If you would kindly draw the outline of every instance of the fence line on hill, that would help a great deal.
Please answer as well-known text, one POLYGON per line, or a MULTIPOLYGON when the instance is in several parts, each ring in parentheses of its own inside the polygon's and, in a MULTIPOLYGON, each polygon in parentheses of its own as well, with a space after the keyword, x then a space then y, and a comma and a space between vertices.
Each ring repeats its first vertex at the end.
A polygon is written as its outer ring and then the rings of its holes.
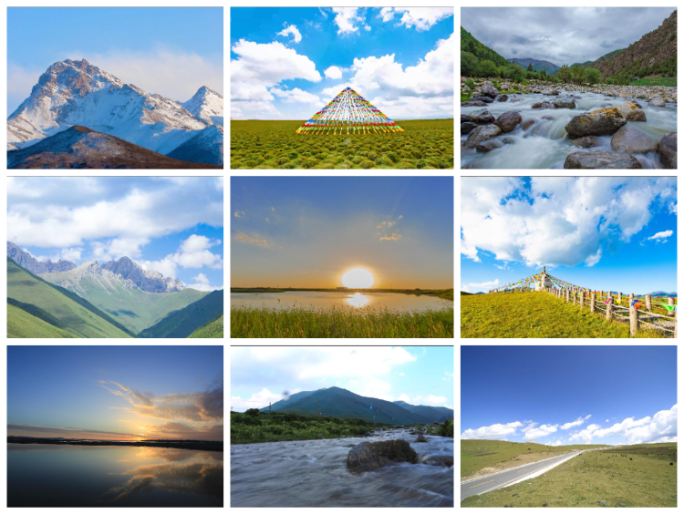
POLYGON ((673 307, 672 314, 661 314, 654 312, 654 308, 661 308, 652 302, 652 295, 646 295, 644 299, 645 303, 645 311, 639 311, 640 301, 633 293, 629 295, 629 299, 626 307, 622 305, 623 301, 622 293, 614 295, 610 292, 592 292, 581 290, 550 288, 545 288, 544 291, 560 299, 564 299, 566 303, 578 304, 581 310, 587 303, 591 313, 602 312, 607 320, 614 320, 629 323, 631 337, 635 337, 640 328, 647 327, 669 334, 673 337, 677 338, 677 310, 674 298, 668 297, 668 306, 673 307), (660 324, 654 323, 660 320, 660 324))

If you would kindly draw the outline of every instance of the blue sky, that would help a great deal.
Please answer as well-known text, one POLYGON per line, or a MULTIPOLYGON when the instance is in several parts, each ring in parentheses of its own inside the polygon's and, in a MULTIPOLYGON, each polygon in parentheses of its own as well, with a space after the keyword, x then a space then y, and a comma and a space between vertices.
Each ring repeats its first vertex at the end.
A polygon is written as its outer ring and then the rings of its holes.
POLYGON ((461 289, 470 292, 485 292, 533 275, 545 265, 552 276, 582 287, 639 294, 658 292, 677 292, 677 178, 652 177, 524 178, 463 178, 461 184, 462 203, 461 248, 461 289))
POLYGON ((95 260, 101 263, 127 255, 145 268, 182 281, 189 287, 205 291, 223 288, 223 179, 211 177, 185 177, 163 178, 135 177, 75 177, 67 178, 8 178, 8 240, 18 245, 40 260, 68 260, 78 265, 95 260))
POLYGON ((232 177, 231 182, 231 282, 233 287, 273 286, 312 287, 340 287, 339 277, 347 268, 364 267, 374 274, 376 288, 451 288, 453 283, 453 178, 445 177, 232 177))
POLYGON ((542 444, 634 444, 677 440, 677 391, 676 346, 462 346, 461 351, 461 439, 496 439, 520 442, 532 441, 542 444))
POLYGON ((125 82, 134 84, 149 93, 161 94, 177 101, 187 101, 203 84, 222 94, 223 86, 223 8, 61 8, 8 8, 8 114, 12 113, 31 92, 39 77, 51 64, 68 59, 77 60, 85 58, 92 64, 116 76, 125 82))
POLYGON ((443 118, 453 116, 453 83, 454 21, 452 8, 231 8, 231 115, 233 119, 308 119, 346 87, 350 86, 392 119, 443 118))
POLYGON ((427 405, 453 407, 454 381, 454 360, 453 347, 369 347, 329 347, 232 347, 230 356, 231 368, 231 392, 230 405, 232 410, 243 411, 249 408, 260 408, 282 399, 284 390, 290 394, 335 386, 343 388, 361 396, 378 398, 390 401, 402 400, 413 405, 427 405))
POLYGON ((7 405, 8 435, 23 435, 39 437, 52 437, 106 439, 165 438, 223 439, 223 347, 216 346, 8 346, 8 400, 7 405))

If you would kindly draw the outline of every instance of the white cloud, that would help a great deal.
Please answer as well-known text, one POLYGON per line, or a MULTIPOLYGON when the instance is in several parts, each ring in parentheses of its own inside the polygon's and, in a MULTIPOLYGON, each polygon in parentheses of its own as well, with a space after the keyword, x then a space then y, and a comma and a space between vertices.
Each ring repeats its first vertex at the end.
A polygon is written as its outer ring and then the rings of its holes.
POLYGON ((158 261, 137 261, 143 268, 147 270, 156 271, 160 273, 165 277, 176 278, 177 274, 177 264, 168 257, 168 256, 158 261))
POLYGON ((204 85, 220 93, 223 93, 223 59, 213 61, 197 54, 171 50, 157 45, 154 49, 141 52, 126 50, 115 50, 102 54, 85 51, 72 52, 72 59, 86 58, 90 63, 112 74, 128 84, 133 84, 151 94, 158 94, 177 101, 187 101, 204 85))
POLYGON ((231 396, 230 399, 231 410, 239 412, 243 412, 248 409, 253 408, 260 409, 269 405, 269 402, 274 403, 283 399, 282 394, 275 394, 269 391, 267 388, 263 388, 262 390, 252 395, 248 398, 244 399, 239 396, 231 396))
POLYGON ((337 66, 331 66, 326 69, 324 73, 326 78, 335 80, 340 79, 342 78, 343 72, 341 68, 337 66))
POLYGON ((453 8, 449 7, 428 7, 422 8, 418 7, 404 8, 396 8, 386 7, 380 10, 378 17, 382 17, 383 22, 387 22, 393 19, 395 14, 403 14, 398 24, 409 28, 414 27, 419 31, 429 30, 433 26, 439 21, 448 17, 453 16, 453 8))
POLYGON ((407 402, 416 405, 420 405, 441 406, 445 406, 447 399, 445 396, 431 395, 425 396, 414 396, 410 402, 407 402))
POLYGON ((468 429, 463 432, 460 439, 501 439, 504 437, 511 435, 516 434, 518 428, 523 426, 522 422, 518 421, 506 424, 496 424, 475 429, 468 429))
POLYGON ((400 372, 400 376, 404 376, 406 375, 402 372, 400 372))
POLYGON ((234 213, 234 217, 239 218, 241 218, 245 216, 245 211, 235 211, 234 213))
POLYGON ((498 288, 499 284, 500 284, 498 278, 493 281, 486 282, 480 283, 470 283, 461 285, 461 291, 468 292, 487 292, 490 290, 498 288))
POLYGON ((186 287, 197 290, 202 291, 211 291, 223 289, 223 286, 212 286, 208 278, 204 274, 200 273, 192 279, 196 282, 195 283, 186 285, 186 287))
POLYGON ((351 68, 352 75, 347 82, 324 89, 320 96, 332 97, 345 87, 350 86, 392 119, 448 116, 453 114, 453 70, 455 37, 453 33, 448 39, 439 40, 434 50, 427 53, 424 59, 420 59, 416 65, 404 67, 402 63, 395 61, 395 53, 379 57, 371 56, 361 58, 355 58, 351 68))
POLYGON ((518 178, 463 178, 461 183, 462 217, 462 253, 473 260, 478 260, 478 250, 492 252, 498 260, 522 262, 528 265, 556 265, 574 266, 584 262, 593 266, 601 257, 601 243, 609 237, 627 242, 647 225, 654 209, 667 206, 672 188, 676 183, 673 178, 575 177, 535 177, 531 179, 531 189, 523 188, 524 182, 518 178))
POLYGON ((670 409, 657 412, 652 418, 648 416, 638 419, 631 417, 606 428, 602 428, 597 424, 590 425, 584 430, 571 436, 569 441, 582 440, 589 443, 594 439, 599 439, 610 436, 622 436, 628 444, 643 444, 676 437, 677 433, 677 404, 670 409))
POLYGON ((358 24, 365 24, 364 8, 352 7, 335 7, 331 9, 336 15, 333 22, 338 26, 338 34, 350 34, 358 31, 358 24))
POLYGON ((561 446, 563 444, 561 440, 560 439, 555 442, 556 443, 552 442, 546 444, 549 446, 561 446))
POLYGON ((537 423, 532 423, 521 430, 524 434, 523 438, 528 441, 542 438, 548 435, 557 431, 559 425, 549 425, 545 424, 537 427, 537 423))
POLYGON ((231 116, 235 119, 258 118, 271 118, 278 117, 279 113, 272 103, 275 97, 270 90, 284 80, 295 79, 302 79, 318 83, 322 78, 315 65, 308 57, 298 54, 296 50, 287 47, 279 42, 261 44, 241 39, 231 47, 233 52, 239 56, 231 61, 231 116))
POLYGON ((668 237, 672 236, 673 232, 672 230, 666 230, 668 231, 664 231, 658 232, 652 236, 651 236, 646 239, 651 240, 663 240, 663 243, 668 237))
POLYGON ((569 422, 562 425, 559 427, 563 430, 566 430, 573 427, 580 426, 586 422, 591 416, 592 415, 588 415, 584 417, 580 416, 578 419, 572 422, 569 422))
POLYGON ((174 254, 167 257, 169 259, 184 268, 200 268, 205 266, 216 269, 223 268, 223 260, 220 255, 211 253, 210 248, 221 244, 220 240, 213 240, 205 236, 197 235, 193 234, 181 243, 179 250, 174 254))
POLYGON ((313 94, 304 91, 298 88, 295 88, 291 90, 282 90, 276 87, 270 89, 271 93, 280 98, 283 103, 299 103, 322 104, 320 98, 313 94))
POLYGON ((292 40, 294 43, 298 43, 303 39, 301 34, 295 25, 290 25, 276 35, 287 37, 292 34, 292 40))

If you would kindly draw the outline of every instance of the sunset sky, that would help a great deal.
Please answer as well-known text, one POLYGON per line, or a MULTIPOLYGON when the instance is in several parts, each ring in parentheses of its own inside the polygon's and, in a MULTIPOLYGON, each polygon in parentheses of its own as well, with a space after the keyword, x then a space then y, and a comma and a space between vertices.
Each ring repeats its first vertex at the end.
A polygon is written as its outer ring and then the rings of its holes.
POLYGON ((374 288, 405 288, 440 289, 453 288, 453 178, 447 177, 233 177, 231 184, 231 286, 307 287, 330 288, 341 286, 341 276, 347 269, 359 267, 371 270, 375 279, 374 288))
POLYGON ((8 436, 81 438, 115 440, 150 439, 180 439, 223 440, 223 348, 219 346, 98 346, 8 346, 8 436))

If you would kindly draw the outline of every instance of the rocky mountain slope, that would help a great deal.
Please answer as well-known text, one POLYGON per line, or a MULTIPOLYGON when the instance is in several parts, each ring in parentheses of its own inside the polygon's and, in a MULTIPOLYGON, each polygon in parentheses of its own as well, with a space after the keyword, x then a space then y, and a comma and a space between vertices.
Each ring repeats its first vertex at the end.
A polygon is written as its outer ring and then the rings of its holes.
POLYGON ((598 69, 604 78, 613 77, 620 79, 630 80, 635 76, 642 77, 653 74, 662 74, 666 76, 676 76, 677 52, 677 11, 674 11, 657 29, 647 34, 624 50, 605 56, 594 62, 592 66, 598 69))
POLYGON ((177 148, 168 154, 168 157, 182 161, 189 162, 212 164, 216 162, 223 162, 223 125, 216 125, 208 127, 200 132, 191 139, 182 144, 177 148))
POLYGON ((124 278, 131 281, 140 289, 147 292, 158 293, 180 291, 186 288, 180 280, 169 277, 165 277, 159 272, 144 269, 138 264, 127 257, 122 257, 117 260, 110 261, 105 263, 101 266, 103 270, 107 270, 124 278))
MULTIPOLYGON (((192 151, 183 151, 181 155, 204 159, 200 162, 196 161, 192 162, 169 157, 107 134, 94 131, 88 128, 76 125, 43 139, 25 148, 8 151, 8 169, 51 169, 74 168, 103 169, 198 169, 222 167, 206 161, 212 158, 219 160, 216 151, 218 145, 221 149, 220 162, 222 162, 222 131, 220 143, 214 138, 210 143, 203 138, 192 137, 192 151), (208 144, 206 148, 200 147, 204 143, 208 144)), ((203 130, 192 132, 198 136, 206 133, 203 130)), ((212 126, 205 129, 217 132, 216 127, 212 126)))
POLYGON ((26 148, 71 126, 78 125, 119 138, 152 151, 166 155, 207 127, 222 123, 223 110, 221 95, 205 87, 200 88, 193 98, 183 104, 156 94, 149 94, 132 84, 128 84, 84 60, 76 61, 68 60, 51 65, 33 88, 30 95, 8 119, 8 149, 26 148))
POLYGON ((29 253, 23 250, 17 245, 8 241, 7 246, 7 256, 20 266, 34 274, 47 273, 63 271, 68 271, 77 267, 74 263, 62 260, 61 259, 54 263, 50 260, 44 261, 40 261, 36 259, 29 253))

